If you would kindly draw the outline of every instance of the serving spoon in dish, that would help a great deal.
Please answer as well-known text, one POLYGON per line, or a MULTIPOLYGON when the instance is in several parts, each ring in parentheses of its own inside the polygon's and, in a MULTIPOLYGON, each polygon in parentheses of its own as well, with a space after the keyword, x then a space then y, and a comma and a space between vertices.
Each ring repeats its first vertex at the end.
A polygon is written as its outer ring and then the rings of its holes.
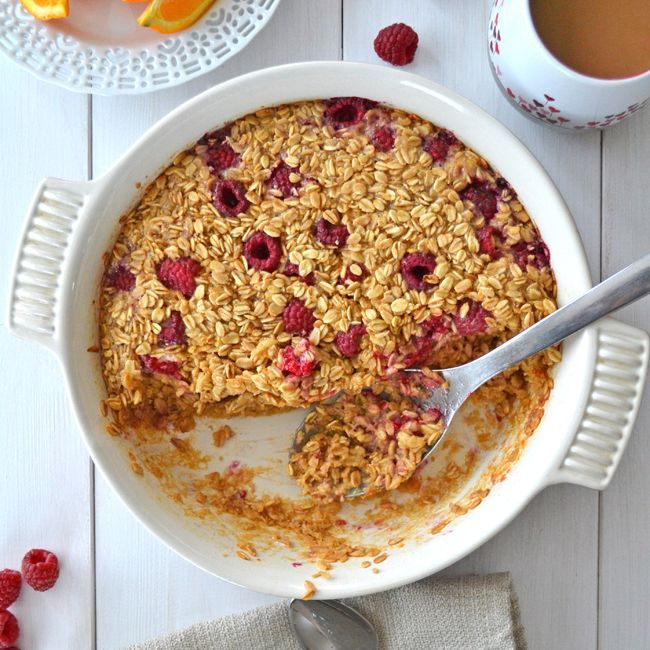
MULTIPOLYGON (((412 398, 417 407, 423 410, 436 409, 440 411, 444 427, 441 434, 432 445, 428 446, 418 464, 421 465, 442 442, 458 410, 474 391, 497 374, 554 345, 594 322, 650 293, 650 253, 643 257, 596 286, 577 299, 554 312, 485 355, 463 365, 448 369, 434 370, 443 380, 442 384, 429 390, 423 398, 412 398)), ((295 434, 292 452, 300 451, 304 445, 319 429, 315 428, 306 431, 304 422, 295 434)), ((363 496, 369 487, 366 483, 347 491, 346 498, 363 496)), ((336 401, 344 392, 340 392, 330 399, 330 403, 336 401)), ((405 369, 411 373, 421 373, 420 369, 405 369)))

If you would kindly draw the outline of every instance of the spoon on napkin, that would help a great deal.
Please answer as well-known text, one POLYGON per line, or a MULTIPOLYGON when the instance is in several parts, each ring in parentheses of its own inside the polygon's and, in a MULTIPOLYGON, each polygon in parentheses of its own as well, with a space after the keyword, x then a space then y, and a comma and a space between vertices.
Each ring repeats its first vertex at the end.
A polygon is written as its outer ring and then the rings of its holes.
MULTIPOLYGON (((422 397, 412 398, 417 407, 423 410, 438 409, 445 426, 440 436, 426 448, 417 466, 427 459, 444 438, 456 413, 473 392, 494 376, 541 351, 556 344, 594 322, 650 293, 650 253, 643 257, 596 286, 574 301, 564 306, 478 359, 457 367, 441 370, 433 370, 443 379, 442 383, 428 390, 422 397)), ((319 429, 306 429, 305 420, 294 436, 293 452, 300 451, 305 444, 319 429)), ((359 487, 352 488, 345 494, 349 498, 363 496, 370 486, 363 482, 359 487)), ((343 392, 329 399, 329 403, 337 400, 343 392)), ((411 373, 421 373, 420 369, 406 369, 411 373)))

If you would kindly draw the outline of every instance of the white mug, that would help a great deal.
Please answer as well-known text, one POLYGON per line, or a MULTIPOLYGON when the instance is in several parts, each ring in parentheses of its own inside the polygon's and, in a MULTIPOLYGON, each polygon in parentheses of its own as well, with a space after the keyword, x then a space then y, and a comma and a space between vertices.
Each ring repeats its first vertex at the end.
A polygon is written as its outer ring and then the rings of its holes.
MULTIPOLYGON (((603 79, 586 76, 571 69, 556 59, 542 42, 533 24, 529 0, 494 0, 489 22, 488 51, 491 68, 498 85, 511 103, 530 117, 553 126, 575 129, 604 128, 623 120, 642 108, 650 98, 650 70, 633 77, 618 79, 603 79)), ((611 8, 615 12, 615 2, 611 8)))

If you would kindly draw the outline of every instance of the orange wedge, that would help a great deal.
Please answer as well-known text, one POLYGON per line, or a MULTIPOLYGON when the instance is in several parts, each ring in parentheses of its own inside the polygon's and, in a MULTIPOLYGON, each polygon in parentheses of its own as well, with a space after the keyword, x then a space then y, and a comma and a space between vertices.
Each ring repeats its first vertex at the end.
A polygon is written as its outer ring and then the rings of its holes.
POLYGON ((21 4, 31 15, 40 20, 46 20, 67 17, 69 14, 68 0, 20 0, 21 4))
POLYGON ((138 23, 143 26, 149 27, 161 33, 172 33, 180 31, 194 24, 213 4, 216 0, 152 0, 151 3, 138 19, 138 23))

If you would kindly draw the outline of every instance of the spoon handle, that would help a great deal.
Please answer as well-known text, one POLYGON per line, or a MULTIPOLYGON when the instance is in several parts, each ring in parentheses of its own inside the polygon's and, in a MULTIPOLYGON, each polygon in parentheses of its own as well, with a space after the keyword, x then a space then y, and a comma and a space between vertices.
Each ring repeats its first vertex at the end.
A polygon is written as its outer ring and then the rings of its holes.
POLYGON ((646 255, 596 286, 574 301, 567 304, 482 357, 464 366, 464 387, 468 394, 492 377, 504 370, 543 350, 556 344, 586 326, 650 293, 650 253, 646 255))

